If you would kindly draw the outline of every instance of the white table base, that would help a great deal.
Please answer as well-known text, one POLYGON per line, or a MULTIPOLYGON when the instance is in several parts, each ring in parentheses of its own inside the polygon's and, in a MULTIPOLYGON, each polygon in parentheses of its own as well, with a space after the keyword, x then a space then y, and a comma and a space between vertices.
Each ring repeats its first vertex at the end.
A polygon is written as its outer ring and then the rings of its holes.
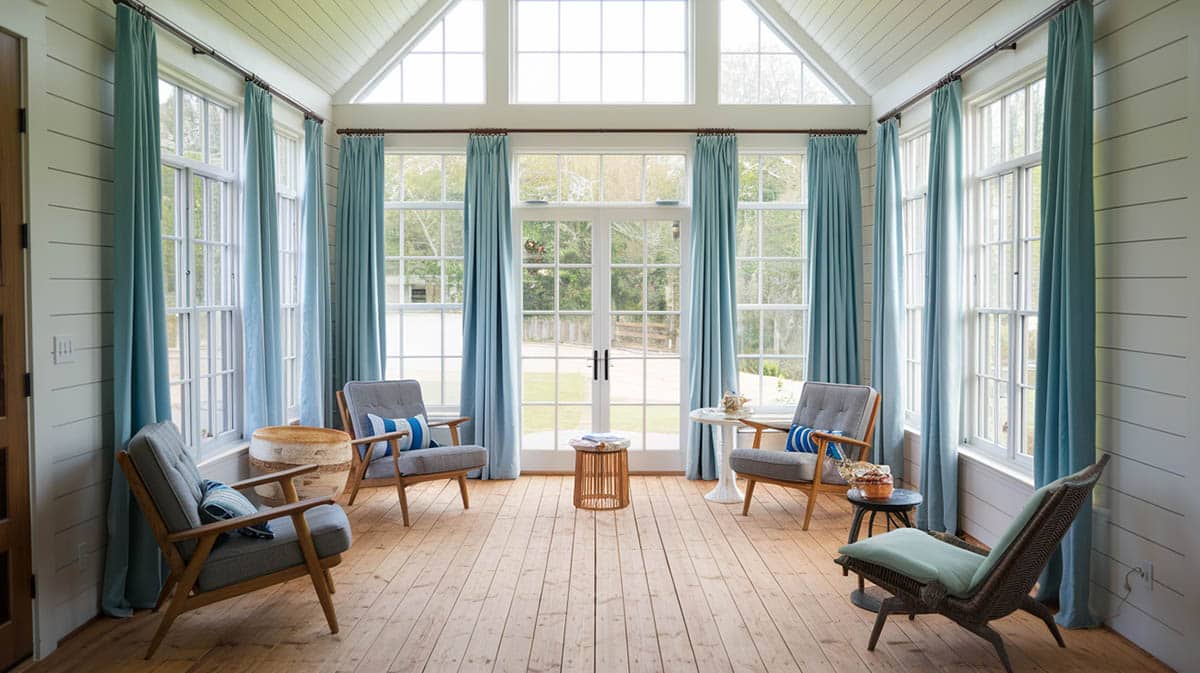
POLYGON ((715 488, 705 495, 706 499, 713 502, 729 504, 734 503, 740 503, 744 501, 744 495, 736 484, 736 477, 730 463, 730 454, 735 446, 734 439, 734 426, 729 424, 721 424, 719 438, 714 447, 719 468, 718 482, 715 488))

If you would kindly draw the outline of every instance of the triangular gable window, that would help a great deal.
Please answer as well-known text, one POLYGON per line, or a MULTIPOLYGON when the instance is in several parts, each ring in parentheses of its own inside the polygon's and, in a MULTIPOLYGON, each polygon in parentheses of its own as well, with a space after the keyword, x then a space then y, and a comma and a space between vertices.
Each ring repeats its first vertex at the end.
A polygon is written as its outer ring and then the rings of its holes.
POLYGON ((484 103, 483 0, 458 0, 413 43, 408 49, 357 101, 363 103, 484 103))
POLYGON ((720 103, 725 104, 844 104, 848 101, 785 39, 745 0, 720 0, 720 42, 721 50, 720 103))

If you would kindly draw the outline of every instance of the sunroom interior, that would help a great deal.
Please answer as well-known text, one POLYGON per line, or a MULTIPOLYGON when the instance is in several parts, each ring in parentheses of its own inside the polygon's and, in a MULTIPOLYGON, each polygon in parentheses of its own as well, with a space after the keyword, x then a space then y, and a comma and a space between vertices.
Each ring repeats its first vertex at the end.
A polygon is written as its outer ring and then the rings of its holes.
POLYGON ((1193 644, 1200 636, 1200 490, 1187 486, 1197 452, 1198 302, 1192 210, 1200 101, 1200 3, 1193 0, 113 0, 4 0, 0 13, 0 204, 0 670, 43 671, 910 671, 1198 671, 1193 644))

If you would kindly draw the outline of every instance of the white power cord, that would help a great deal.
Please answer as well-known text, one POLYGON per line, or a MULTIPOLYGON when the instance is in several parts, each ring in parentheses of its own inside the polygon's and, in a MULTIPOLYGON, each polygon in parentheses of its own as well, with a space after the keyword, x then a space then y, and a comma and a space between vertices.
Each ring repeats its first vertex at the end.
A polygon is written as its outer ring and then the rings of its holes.
POLYGON ((1133 567, 1128 570, 1123 579, 1124 591, 1116 609, 1112 614, 1104 618, 1103 621, 1107 622, 1119 616, 1121 610, 1127 602, 1133 590, 1133 587, 1130 582, 1130 577, 1134 575, 1145 579, 1145 571, 1140 567, 1133 567))

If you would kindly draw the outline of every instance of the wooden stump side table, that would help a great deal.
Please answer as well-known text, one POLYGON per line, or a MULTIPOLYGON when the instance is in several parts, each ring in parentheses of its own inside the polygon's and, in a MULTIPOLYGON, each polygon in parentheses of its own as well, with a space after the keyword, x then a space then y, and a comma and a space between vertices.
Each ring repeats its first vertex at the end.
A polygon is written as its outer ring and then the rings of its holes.
MULTIPOLYGON (((299 465, 316 464, 319 469, 294 480, 299 498, 320 497, 339 497, 350 473, 352 462, 350 439, 345 432, 325 428, 298 426, 273 426, 258 429, 253 433, 249 449, 249 461, 252 475, 268 474, 299 465)), ((280 484, 273 483, 255 487, 256 492, 266 505, 283 505, 284 497, 280 484)))
POLYGON ((621 444, 594 443, 583 440, 572 440, 570 444, 575 451, 575 470, 573 500, 575 508, 590 510, 612 510, 626 508, 630 503, 630 495, 627 448, 628 440, 621 444))

